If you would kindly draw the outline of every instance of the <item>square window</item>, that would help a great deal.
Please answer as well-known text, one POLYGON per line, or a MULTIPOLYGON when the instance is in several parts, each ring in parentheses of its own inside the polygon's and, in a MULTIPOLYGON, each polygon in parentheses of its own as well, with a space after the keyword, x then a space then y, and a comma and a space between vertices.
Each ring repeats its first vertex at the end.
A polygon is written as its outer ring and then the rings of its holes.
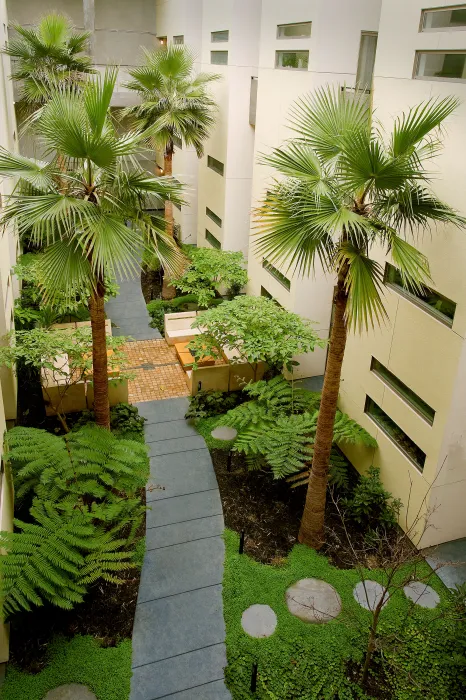
POLYGON ((211 51, 211 64, 218 65, 228 65, 228 51, 211 51))

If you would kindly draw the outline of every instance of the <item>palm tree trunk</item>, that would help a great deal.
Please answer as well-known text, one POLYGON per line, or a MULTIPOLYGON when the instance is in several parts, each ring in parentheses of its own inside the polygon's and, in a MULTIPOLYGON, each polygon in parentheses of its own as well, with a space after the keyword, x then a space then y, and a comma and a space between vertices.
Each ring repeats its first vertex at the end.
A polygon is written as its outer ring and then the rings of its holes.
MULTIPOLYGON (((165 211, 166 233, 173 238, 174 232, 173 205, 171 201, 167 200, 165 202, 165 211)), ((167 300, 173 299, 176 295, 175 287, 169 284, 169 279, 164 272, 162 291, 162 299, 167 300)), ((173 153, 170 151, 166 151, 164 155, 164 173, 167 177, 172 175, 172 167, 173 153)))
POLYGON ((298 537, 299 541, 317 550, 324 544, 324 521, 330 456, 333 439, 333 431, 338 399, 341 373, 347 337, 345 314, 347 302, 347 295, 344 288, 344 276, 340 274, 336 291, 334 305, 334 315, 326 369, 316 432, 313 458, 305 505, 298 537))
POLYGON ((108 390, 107 343, 106 345, 105 315, 104 304, 104 285, 99 280, 96 290, 89 301, 89 306, 91 321, 93 353, 93 374, 94 396, 94 406, 95 420, 98 425, 110 430, 110 416, 108 390))

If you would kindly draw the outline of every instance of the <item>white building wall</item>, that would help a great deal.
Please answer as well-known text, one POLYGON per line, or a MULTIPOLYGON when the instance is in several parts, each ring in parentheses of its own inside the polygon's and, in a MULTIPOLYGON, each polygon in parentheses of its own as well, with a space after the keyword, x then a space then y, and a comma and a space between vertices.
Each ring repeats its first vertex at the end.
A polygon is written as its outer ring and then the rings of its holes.
MULTIPOLYGON (((290 106, 299 98, 326 84, 355 85, 361 31, 377 31, 378 27, 381 2, 377 0, 335 0, 331 3, 320 0, 267 0, 262 7, 259 66, 259 79, 252 195, 253 208, 262 199, 275 173, 272 168, 257 164, 260 154, 269 152, 293 135, 287 125, 290 106), (310 50, 308 70, 275 69, 276 50, 310 50), (277 25, 312 21, 310 38, 277 38, 277 25)), ((254 237, 251 236, 249 262, 249 293, 259 295, 262 287, 273 295, 282 306, 315 322, 322 338, 328 338, 330 321, 334 278, 325 275, 317 263, 314 277, 304 279, 296 276, 285 265, 279 269, 292 281, 289 292, 262 267, 262 260, 256 258, 253 253, 254 237)), ((300 365, 295 372, 296 377, 323 375, 327 351, 318 349, 313 353, 298 358, 300 365)))

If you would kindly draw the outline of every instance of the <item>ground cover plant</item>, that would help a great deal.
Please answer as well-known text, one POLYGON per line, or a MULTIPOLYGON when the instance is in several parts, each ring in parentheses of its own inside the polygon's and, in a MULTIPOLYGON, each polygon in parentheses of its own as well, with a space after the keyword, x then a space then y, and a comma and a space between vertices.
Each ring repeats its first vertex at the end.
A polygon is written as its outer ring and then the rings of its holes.
MULTIPOLYGON (((451 638, 452 621, 439 616, 441 610, 447 615, 451 605, 449 593, 434 575, 429 583, 441 597, 440 606, 434 610, 416 607, 405 630, 406 645, 394 645, 375 661, 377 684, 373 678, 369 690, 363 692, 358 683, 358 673, 363 660, 371 614, 354 601, 353 588, 360 579, 358 571, 351 569, 342 570, 330 565, 326 557, 302 545, 296 545, 287 558, 276 565, 264 565, 243 554, 238 554, 239 534, 226 530, 226 560, 224 582, 224 611, 227 629, 227 657, 226 679, 234 700, 248 700, 253 697, 278 700, 365 700, 369 698, 383 698, 387 700, 437 700, 441 697, 458 700, 463 696, 464 688, 457 680, 456 675, 440 652, 442 647, 455 648, 451 638), (285 590, 300 579, 309 577, 321 579, 333 585, 342 599, 342 611, 338 617, 326 624, 308 624, 291 615, 285 603, 285 590), (278 623, 275 633, 267 639, 254 639, 243 632, 241 625, 241 614, 252 604, 269 605, 277 615, 278 623), (258 663, 258 681, 256 694, 252 694, 250 688, 253 663, 258 663)), ((380 624, 386 635, 394 635, 405 622, 406 612, 413 607, 401 591, 397 591, 382 612, 380 624)), ((371 580, 382 581, 381 573, 374 569, 366 572, 371 580)), ((431 570, 424 564, 427 575, 431 570)))

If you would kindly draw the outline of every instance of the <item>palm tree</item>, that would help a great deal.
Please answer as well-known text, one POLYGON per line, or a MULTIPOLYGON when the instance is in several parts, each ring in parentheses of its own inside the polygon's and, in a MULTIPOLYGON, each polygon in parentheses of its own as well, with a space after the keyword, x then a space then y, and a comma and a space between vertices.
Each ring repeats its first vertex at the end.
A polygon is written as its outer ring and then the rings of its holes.
POLYGON ((16 24, 11 25, 17 37, 7 43, 4 52, 13 58, 13 70, 10 79, 20 82, 20 103, 25 113, 32 113, 46 102, 52 87, 60 82, 82 83, 86 73, 94 73, 91 58, 83 53, 86 50, 90 32, 77 32, 68 18, 61 14, 51 13, 42 17, 36 28, 26 28, 16 24))
MULTIPOLYGON (((137 92, 141 99, 141 104, 125 110, 125 114, 129 114, 136 118, 137 124, 150 133, 150 141, 153 148, 164 151, 164 166, 163 171, 166 176, 172 176, 172 162, 176 143, 194 147, 199 158, 203 156, 203 143, 208 137, 214 122, 216 106, 207 89, 209 83, 218 79, 219 75, 203 73, 194 74, 194 56, 187 46, 181 45, 169 45, 161 49, 154 51, 144 50, 145 58, 144 64, 128 71, 133 79, 127 83, 126 87, 137 92)), ((173 238, 174 227, 172 202, 167 200, 165 206, 166 231, 173 238)), ((172 298, 175 292, 173 287, 169 288, 164 275, 163 298, 172 298)))
POLYGON ((324 542, 324 520, 330 451, 347 333, 373 327, 386 317, 383 300, 383 269, 374 257, 375 250, 382 248, 399 270, 404 284, 413 290, 420 290, 430 278, 428 260, 408 240, 437 222, 464 226, 466 221, 436 197, 428 185, 432 176, 431 161, 441 148, 439 128, 457 105, 456 99, 429 100, 396 119, 391 135, 385 135, 380 125, 375 126, 369 106, 339 89, 327 87, 297 101, 292 108, 290 126, 299 136, 262 159, 263 163, 275 167, 283 178, 275 182, 258 211, 258 239, 255 250, 272 262, 285 263, 298 274, 309 275, 316 264, 335 277, 333 321, 313 455, 312 468, 298 541, 318 549, 324 542))
POLYGON ((97 76, 85 84, 79 94, 69 85, 53 89, 36 122, 35 131, 50 162, 40 162, 0 149, 0 175, 18 178, 18 182, 3 211, 0 225, 15 222, 20 235, 28 233, 36 244, 44 249, 40 259, 40 270, 45 300, 53 301, 54 295, 68 293, 72 299, 77 292, 88 295, 93 339, 93 371, 96 423, 109 427, 108 385, 104 301, 106 279, 127 274, 139 269, 139 256, 143 247, 150 244, 168 270, 176 274, 185 260, 172 239, 166 234, 164 219, 145 212, 145 207, 160 208, 167 198, 180 203, 181 184, 171 178, 157 178, 140 167, 136 158, 144 135, 138 131, 117 135, 109 110, 117 73, 117 69, 108 69, 104 77, 97 76))

